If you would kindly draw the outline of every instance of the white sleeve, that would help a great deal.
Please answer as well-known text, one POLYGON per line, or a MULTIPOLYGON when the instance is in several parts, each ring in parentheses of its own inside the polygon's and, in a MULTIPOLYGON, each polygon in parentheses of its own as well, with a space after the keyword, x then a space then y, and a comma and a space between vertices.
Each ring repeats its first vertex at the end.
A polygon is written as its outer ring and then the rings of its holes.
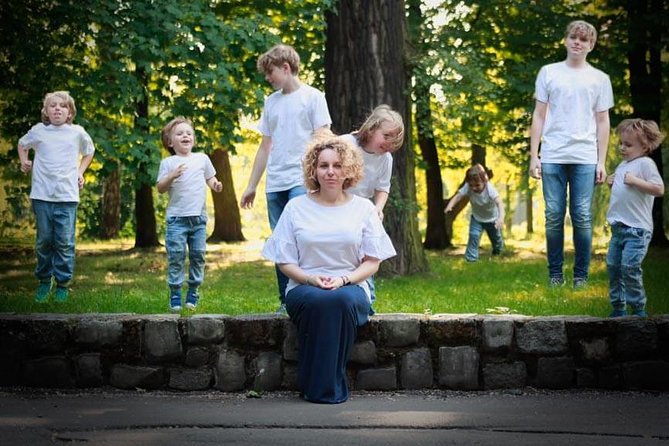
POLYGON ((270 237, 265 243, 261 255, 272 262, 279 264, 293 264, 298 265, 299 259, 297 244, 294 232, 293 215, 290 201, 282 213, 280 218, 270 237))
POLYGON ((391 180, 392 170, 393 161, 392 156, 388 156, 386 161, 384 163, 382 171, 379 176, 379 180, 378 184, 373 188, 377 191, 381 191, 389 193, 391 184, 391 180))
POLYGON ((492 183, 488 182, 487 185, 488 193, 489 195, 493 200, 500 196, 497 190, 493 185, 492 183))
POLYGON ((41 124, 36 124, 22 137, 18 140, 20 145, 27 149, 35 149, 37 145, 38 145, 40 141, 37 129, 41 124))
POLYGON ((161 160, 159 167, 159 170, 156 182, 158 182, 170 172, 168 164, 169 164, 168 158, 161 160))
POLYGON ((468 196, 470 188, 469 187, 468 183, 465 182, 463 186, 458 190, 457 194, 461 195, 462 196, 468 196))
POLYGON ((210 179, 216 175, 216 171, 213 165, 209 156, 205 154, 203 154, 203 155, 205 159, 205 170, 204 174, 205 180, 209 180, 210 179))
POLYGON ((332 123, 327 104, 324 94, 317 90, 316 94, 313 95, 311 120, 314 130, 321 127, 328 125, 332 123))
POLYGON ((603 74, 596 106, 596 111, 599 112, 607 111, 614 106, 614 103, 612 87, 609 76, 605 74, 603 74))
POLYGON ((535 84, 535 99, 543 103, 549 103, 549 95, 546 86, 546 81, 547 71, 545 66, 540 69, 540 70, 537 76, 535 84))
POLYGON ((392 242, 386 232, 377 213, 372 209, 364 223, 362 234, 362 242, 361 251, 362 257, 368 256, 378 259, 382 261, 396 255, 392 242))
POLYGON ((78 126, 79 134, 79 147, 80 153, 84 156, 90 155, 95 152, 95 148, 92 139, 88 133, 87 133, 83 127, 78 126))

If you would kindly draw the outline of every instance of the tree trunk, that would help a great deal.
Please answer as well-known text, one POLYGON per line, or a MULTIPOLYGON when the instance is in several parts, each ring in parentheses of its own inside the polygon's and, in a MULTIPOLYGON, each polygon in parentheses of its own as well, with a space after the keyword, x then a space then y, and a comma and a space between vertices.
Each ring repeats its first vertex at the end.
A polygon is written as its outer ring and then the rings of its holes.
MULTIPOLYGON (((652 120, 659 124, 661 123, 662 102, 662 71, 661 50, 665 42, 662 34, 665 29, 660 18, 665 15, 662 5, 663 0, 627 0, 628 28, 628 50, 627 55, 630 74, 630 86, 631 100, 635 117, 652 120)), ((663 206, 663 197, 656 197, 654 201, 653 214, 654 230, 650 245, 659 246, 665 246, 669 244, 664 231, 663 206)), ((662 146, 651 153, 651 157, 655 162, 662 177, 663 175, 662 146)))
MULTIPOLYGON (((148 167, 146 162, 141 162, 138 167, 137 175, 141 182, 135 191, 135 220, 136 224, 135 243, 135 248, 155 247, 160 245, 157 235, 155 212, 153 200, 153 182, 148 182, 145 178, 142 182, 141 178, 148 177, 148 167)), ((135 104, 136 108, 135 127, 143 130, 145 134, 149 134, 148 121, 148 110, 149 106, 146 88, 144 88, 144 94, 135 104)), ((136 72, 142 86, 146 86, 148 82, 146 71, 142 68, 138 67, 136 72)))
POLYGON ((224 150, 217 149, 209 156, 216 170, 218 179, 223 185, 223 189, 221 193, 212 193, 215 215, 214 229, 211 235, 207 240, 209 242, 236 242, 245 240, 242 231, 241 219, 234 187, 228 152, 224 150))
POLYGON ((426 249, 443 249, 451 246, 451 242, 446 235, 446 216, 444 212, 443 185, 440 164, 432 127, 432 116, 429 104, 429 89, 422 89, 415 94, 423 97, 416 102, 416 124, 419 128, 418 135, 418 142, 423 160, 426 166, 427 216, 427 221, 425 239, 422 246, 426 249))
POLYGON ((118 237, 120 229, 121 196, 120 189, 120 177, 121 167, 119 163, 115 163, 115 166, 109 175, 104 179, 102 195, 102 219, 100 231, 100 237, 107 240, 118 237))
POLYGON ((408 94, 408 72, 405 65, 406 22, 404 0, 340 0, 337 13, 327 12, 327 37, 325 57, 325 91, 333 121, 333 129, 337 132, 348 132, 361 124, 368 113, 377 105, 386 103, 401 114, 405 122, 406 132, 405 144, 394 156, 392 184, 390 196, 386 207, 384 223, 397 251, 397 256, 383 263, 383 273, 406 274, 428 270, 427 260, 422 248, 417 222, 417 208, 415 188, 414 155, 411 142, 410 99, 408 94))

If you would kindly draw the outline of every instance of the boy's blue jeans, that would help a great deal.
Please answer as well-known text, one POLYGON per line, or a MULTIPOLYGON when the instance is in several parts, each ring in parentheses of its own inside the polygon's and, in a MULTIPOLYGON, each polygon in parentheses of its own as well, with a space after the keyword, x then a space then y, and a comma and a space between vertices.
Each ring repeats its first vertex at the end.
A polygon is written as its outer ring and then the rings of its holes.
POLYGON ((609 279, 609 294, 611 305, 618 310, 624 310, 627 303, 634 309, 644 309, 646 304, 646 295, 644 290, 641 264, 646 255, 652 236, 652 232, 644 229, 631 227, 617 223, 611 226, 612 234, 607 255, 607 268, 609 279))
POLYGON ((197 288, 202 284, 204 276, 206 241, 206 216, 173 217, 167 217, 166 247, 168 259, 168 269, 167 282, 171 290, 180 290, 183 282, 186 249, 188 247, 189 265, 188 288, 197 288))
POLYGON ((557 164, 543 163, 542 168, 542 183, 545 202, 545 213, 546 237, 549 277, 554 278, 563 278, 564 248, 564 228, 567 199, 567 187, 569 187, 569 209, 573 230, 573 239, 575 254, 573 279, 587 279, 591 256, 592 234, 592 218, 591 207, 595 184, 596 164, 557 164))
POLYGON ((485 230, 492 244, 492 255, 500 255, 504 245, 501 230, 495 227, 495 222, 490 222, 484 223, 479 221, 473 216, 471 216, 470 220, 468 244, 465 253, 465 260, 470 261, 477 261, 479 257, 479 251, 480 239, 483 232, 485 230))
MULTIPOLYGON (((299 196, 306 194, 306 190, 304 186, 297 186, 287 190, 267 193, 266 192, 267 206, 270 228, 273 231, 285 207, 290 200, 299 196)), ((288 282, 288 277, 284 275, 276 265, 275 266, 280 300, 281 304, 285 302, 285 292, 288 282)))
POLYGON ((75 243, 77 202, 52 202, 33 199, 32 204, 33 210, 36 217, 36 250, 37 263, 35 271, 35 275, 40 282, 50 282, 53 276, 58 286, 66 286, 72 279, 75 261, 75 243))

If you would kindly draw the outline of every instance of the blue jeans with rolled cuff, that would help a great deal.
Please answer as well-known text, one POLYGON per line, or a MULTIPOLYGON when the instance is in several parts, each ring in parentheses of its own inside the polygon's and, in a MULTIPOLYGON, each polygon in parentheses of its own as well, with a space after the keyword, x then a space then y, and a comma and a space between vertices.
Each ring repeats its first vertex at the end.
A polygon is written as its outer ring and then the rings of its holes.
POLYGON ((642 263, 647 253, 652 236, 652 232, 641 228, 634 228, 623 224, 617 223, 611 226, 612 234, 607 255, 607 270, 609 278, 609 296, 612 307, 616 310, 624 310, 627 304, 635 310, 644 309, 646 304, 646 296, 643 284, 642 263))
POLYGON ((180 290, 183 282, 186 253, 188 249, 189 264, 188 287, 196 290, 202 283, 204 278, 206 243, 206 216, 193 216, 183 217, 169 216, 167 220, 167 228, 165 240, 168 260, 168 267, 167 282, 171 290, 180 290))

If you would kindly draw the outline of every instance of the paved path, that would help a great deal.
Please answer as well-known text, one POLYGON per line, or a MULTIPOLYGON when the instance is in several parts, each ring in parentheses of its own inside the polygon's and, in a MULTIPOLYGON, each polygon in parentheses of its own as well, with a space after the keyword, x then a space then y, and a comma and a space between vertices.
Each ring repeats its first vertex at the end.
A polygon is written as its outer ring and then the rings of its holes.
POLYGON ((444 445, 448 444, 505 445, 536 445, 542 442, 552 445, 580 444, 589 445, 669 445, 669 393, 605 392, 584 391, 545 392, 530 389, 522 392, 452 392, 448 391, 380 393, 354 392, 349 402, 338 405, 320 405, 304 402, 294 392, 277 392, 250 399, 243 394, 228 394, 216 392, 188 393, 100 391, 84 392, 0 391, 0 445, 84 444, 107 445, 211 445, 225 444, 246 445, 404 445, 444 445))

